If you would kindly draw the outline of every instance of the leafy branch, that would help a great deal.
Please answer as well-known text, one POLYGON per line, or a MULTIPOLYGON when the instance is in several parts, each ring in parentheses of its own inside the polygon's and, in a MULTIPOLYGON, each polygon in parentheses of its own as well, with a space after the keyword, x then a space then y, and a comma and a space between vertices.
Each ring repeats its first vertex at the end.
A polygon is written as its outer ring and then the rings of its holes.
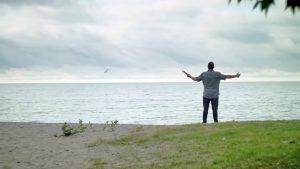
MULTIPOLYGON (((256 9, 258 6, 260 9, 260 10, 265 12, 265 14, 267 14, 269 9, 271 5, 275 5, 275 0, 255 0, 255 2, 253 8, 254 9, 256 9)), ((298 0, 286 0, 286 5, 285 9, 291 8, 289 9, 291 9, 293 14, 295 13, 295 9, 300 8, 300 1, 298 0)), ((243 0, 237 0, 238 4, 239 3, 243 0)), ((232 0, 229 0, 229 2, 230 4, 232 0)), ((250 0, 252 1, 254 0, 250 0)))

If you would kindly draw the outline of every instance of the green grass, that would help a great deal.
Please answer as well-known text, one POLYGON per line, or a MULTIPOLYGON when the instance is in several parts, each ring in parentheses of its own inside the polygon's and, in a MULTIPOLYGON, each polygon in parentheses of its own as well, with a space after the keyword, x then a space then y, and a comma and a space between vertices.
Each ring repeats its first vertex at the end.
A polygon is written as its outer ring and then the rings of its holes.
POLYGON ((97 141, 87 144, 86 145, 87 148, 97 147, 96 146, 101 144, 104 143, 103 140, 99 139, 97 141))
POLYGON ((92 160, 93 162, 93 166, 92 167, 82 168, 85 169, 105 169, 104 165, 108 164, 107 163, 102 161, 103 160, 98 159, 94 159, 92 160))
MULTIPOLYGON (((91 147, 108 144, 114 146, 126 148, 131 151, 121 151, 121 156, 132 160, 114 168, 208 168, 243 168, 247 169, 262 168, 270 168, 295 169, 300 168, 300 121, 266 121, 264 122, 233 122, 213 124, 196 124, 160 129, 155 133, 151 135, 137 135, 127 136, 120 139, 105 141, 98 141, 91 147), (139 160, 134 160, 137 156, 139 160)), ((105 168, 105 163, 100 166, 105 168)), ((95 164, 92 168, 98 168, 95 164)))

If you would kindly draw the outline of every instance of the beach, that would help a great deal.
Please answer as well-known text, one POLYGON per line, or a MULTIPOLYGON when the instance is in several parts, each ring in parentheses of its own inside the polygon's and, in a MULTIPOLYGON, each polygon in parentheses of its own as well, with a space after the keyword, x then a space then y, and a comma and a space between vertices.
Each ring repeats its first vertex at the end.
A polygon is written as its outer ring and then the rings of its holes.
MULTIPOLYGON (((62 124, 32 123, 10 123, 0 122, 0 168, 10 169, 51 169, 55 168, 66 169, 72 168, 73 169, 80 169, 91 164, 91 160, 96 157, 101 157, 107 161, 111 161, 115 166, 118 166, 118 161, 114 161, 114 157, 118 158, 117 149, 110 146, 98 147, 95 149, 88 148, 87 145, 88 144, 99 139, 107 140, 119 138, 134 133, 139 125, 118 125, 113 133, 108 127, 105 132, 103 130, 104 124, 94 124, 91 126, 86 125, 86 129, 83 133, 79 133, 68 137, 64 136, 58 137, 54 137, 55 134, 59 135, 63 133, 61 129, 62 124)), ((149 134, 154 132, 158 126, 143 126, 143 130, 144 134, 149 134)))
MULTIPOLYGON (((107 124, 84 124, 85 130, 68 136, 62 135, 62 123, 24 123, 0 122, 0 169, 51 169, 55 168, 64 169, 70 169, 131 168, 206 168, 240 168, 241 165, 244 168, 282 168, 287 169, 300 167, 300 146, 299 142, 300 136, 299 132, 300 128, 300 124, 299 120, 292 120, 288 121, 260 121, 238 122, 226 122, 214 124, 210 124, 168 125, 141 125, 119 124, 115 125, 107 124)), ((80 124, 69 124, 74 128, 80 124)))

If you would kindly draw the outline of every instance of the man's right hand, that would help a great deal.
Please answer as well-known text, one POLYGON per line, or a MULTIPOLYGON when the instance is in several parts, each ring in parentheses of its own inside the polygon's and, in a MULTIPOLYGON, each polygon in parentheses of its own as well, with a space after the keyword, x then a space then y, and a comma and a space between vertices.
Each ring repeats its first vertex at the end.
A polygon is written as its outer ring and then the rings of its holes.
POLYGON ((187 77, 191 78, 191 75, 183 70, 182 72, 186 74, 187 77))

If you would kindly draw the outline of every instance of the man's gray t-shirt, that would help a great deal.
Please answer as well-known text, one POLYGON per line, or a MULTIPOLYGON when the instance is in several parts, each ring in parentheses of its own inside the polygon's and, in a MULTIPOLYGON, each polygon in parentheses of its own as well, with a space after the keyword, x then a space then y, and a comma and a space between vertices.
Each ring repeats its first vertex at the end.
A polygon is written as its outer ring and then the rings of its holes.
POLYGON ((215 72, 214 70, 208 70, 208 71, 201 73, 202 74, 195 79, 198 81, 202 81, 204 86, 204 88, 203 97, 211 99, 214 98, 218 98, 219 94, 219 88, 220 80, 225 80, 226 78, 227 77, 219 72, 215 72))

